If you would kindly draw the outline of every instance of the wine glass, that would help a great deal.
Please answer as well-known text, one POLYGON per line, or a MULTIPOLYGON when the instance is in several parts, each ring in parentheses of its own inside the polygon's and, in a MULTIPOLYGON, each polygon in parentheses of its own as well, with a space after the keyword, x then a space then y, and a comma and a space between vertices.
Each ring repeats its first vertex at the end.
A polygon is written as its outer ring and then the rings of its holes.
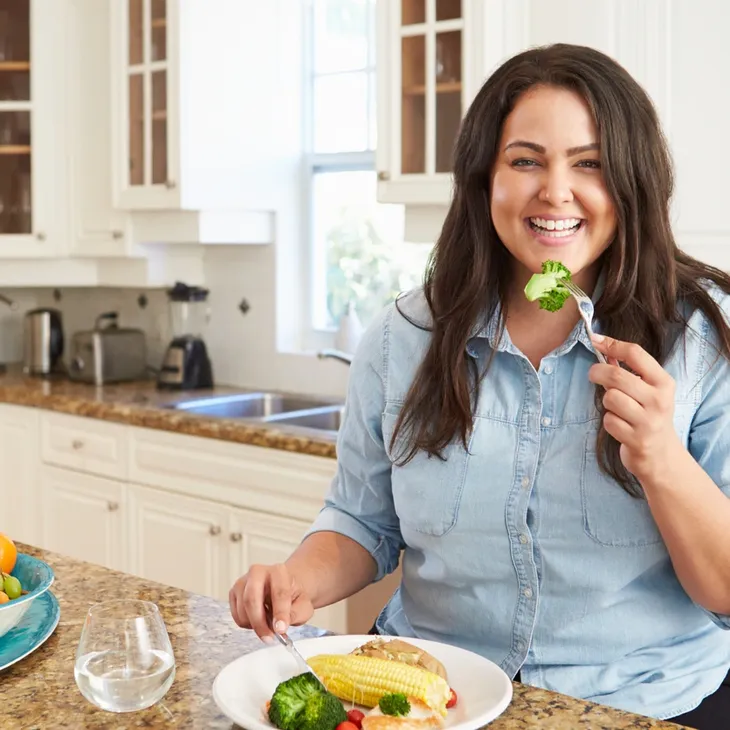
POLYGON ((165 625, 156 605, 146 601, 129 599, 108 601, 93 605, 88 611, 77 650, 74 674, 77 685, 85 698, 103 710, 114 712, 130 712, 144 709, 156 703, 166 694, 173 682, 175 674, 175 660, 165 625))

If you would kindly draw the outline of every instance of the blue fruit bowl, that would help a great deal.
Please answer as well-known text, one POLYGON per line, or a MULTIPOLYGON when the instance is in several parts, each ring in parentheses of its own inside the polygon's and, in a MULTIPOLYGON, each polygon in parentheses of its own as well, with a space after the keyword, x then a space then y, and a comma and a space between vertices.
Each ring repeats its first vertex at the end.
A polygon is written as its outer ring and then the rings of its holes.
POLYGON ((11 574, 20 581, 22 589, 28 592, 8 602, 0 605, 0 637, 15 627, 21 620, 31 605, 32 601, 47 591, 54 581, 54 573, 50 566, 45 562, 26 554, 19 553, 14 569, 11 574))

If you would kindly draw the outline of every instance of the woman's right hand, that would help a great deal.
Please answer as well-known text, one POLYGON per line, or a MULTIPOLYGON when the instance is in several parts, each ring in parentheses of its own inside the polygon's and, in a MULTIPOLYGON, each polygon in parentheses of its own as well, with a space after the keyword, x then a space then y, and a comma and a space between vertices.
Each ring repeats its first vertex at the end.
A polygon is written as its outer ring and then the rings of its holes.
POLYGON ((255 565, 235 582, 229 593, 229 600, 232 617, 237 625, 243 628, 252 628, 263 641, 271 641, 273 636, 270 620, 278 633, 285 633, 291 625, 299 625, 305 623, 312 617, 314 610, 311 600, 303 588, 291 574, 285 564, 275 565, 255 565))

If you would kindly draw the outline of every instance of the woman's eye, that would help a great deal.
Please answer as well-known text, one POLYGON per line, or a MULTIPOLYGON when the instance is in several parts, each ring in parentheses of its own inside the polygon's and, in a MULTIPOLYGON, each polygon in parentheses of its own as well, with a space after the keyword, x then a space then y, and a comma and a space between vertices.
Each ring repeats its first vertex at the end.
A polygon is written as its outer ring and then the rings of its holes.
POLYGON ((517 159, 511 163, 513 167, 529 167, 537 165, 536 161, 529 159, 517 159))
POLYGON ((591 169, 600 169, 601 165, 599 160, 581 160, 577 166, 586 168, 591 169))

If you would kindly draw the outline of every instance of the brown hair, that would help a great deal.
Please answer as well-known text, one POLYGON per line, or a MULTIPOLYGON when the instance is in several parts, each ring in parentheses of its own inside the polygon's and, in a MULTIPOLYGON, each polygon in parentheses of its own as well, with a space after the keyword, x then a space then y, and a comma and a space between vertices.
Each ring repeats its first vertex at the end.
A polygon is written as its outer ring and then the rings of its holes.
MULTIPOLYGON (((538 84, 559 87, 577 92, 590 106, 600 137, 602 171, 618 217, 615 239, 601 257, 606 283, 595 308, 604 331, 621 340, 636 342, 661 363, 666 359, 682 319, 677 309, 680 300, 705 313, 719 334, 722 353, 730 359, 730 331, 718 306, 708 294, 702 280, 709 280, 730 294, 730 276, 693 258, 679 250, 671 230, 669 206, 673 190, 672 160, 655 110, 645 91, 617 62, 593 48, 566 44, 557 44, 524 51, 503 63, 483 85, 464 118, 454 150, 454 197, 425 273, 424 292, 432 317, 432 339, 398 417, 391 445, 405 436, 398 463, 405 464, 420 450, 442 458, 442 450, 457 438, 467 447, 479 383, 489 367, 480 375, 465 348, 475 326, 493 313, 498 302, 504 313, 511 283, 503 273, 510 270, 510 255, 499 239, 490 216, 491 178, 504 122, 522 94, 538 84), (485 292, 493 293, 492 302, 485 301, 485 292)), ((596 442, 600 467, 633 496, 642 496, 641 487, 620 461, 618 443, 601 425, 596 442)), ((596 407, 603 416, 602 390, 596 389, 596 407)))

